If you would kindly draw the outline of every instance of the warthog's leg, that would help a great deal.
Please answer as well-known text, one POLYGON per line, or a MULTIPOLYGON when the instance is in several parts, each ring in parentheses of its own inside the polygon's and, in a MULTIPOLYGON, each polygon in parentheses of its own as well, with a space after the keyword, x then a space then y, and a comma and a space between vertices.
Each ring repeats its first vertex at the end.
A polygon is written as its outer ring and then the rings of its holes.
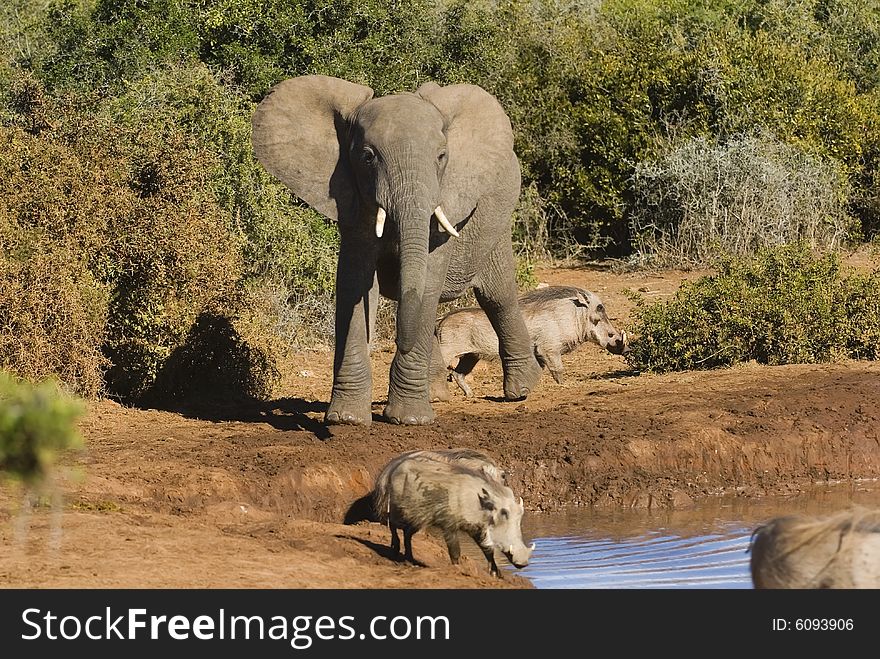
POLYGON ((473 397, 473 392, 466 380, 466 376, 470 374, 480 359, 478 355, 471 353, 460 356, 458 363, 452 373, 452 377, 464 393, 466 397, 473 397))
POLYGON ((542 353, 540 352, 537 354, 539 363, 547 366, 549 371, 557 384, 561 384, 563 381, 563 376, 564 368, 560 353, 542 353))
POLYGON ((444 537, 452 564, 458 564, 460 559, 461 550, 460 549, 460 543, 457 531, 453 530, 444 532, 444 537))
POLYGON ((416 531, 409 527, 403 527, 404 540, 405 556, 406 560, 411 562, 415 562, 412 549, 412 537, 416 531))
POLYGON ((398 533, 398 527, 393 524, 388 524, 391 532, 391 550, 397 554, 401 553, 400 552, 400 541, 398 533))
POLYGON ((493 547, 484 547, 484 538, 479 535, 481 534, 476 534, 473 538, 480 548, 484 555, 489 565, 490 574, 499 578, 503 578, 495 560, 494 551, 493 547))
POLYGON ((430 371, 431 401, 447 401, 451 399, 446 383, 447 365, 443 363, 439 340, 435 333, 433 344, 430 371))

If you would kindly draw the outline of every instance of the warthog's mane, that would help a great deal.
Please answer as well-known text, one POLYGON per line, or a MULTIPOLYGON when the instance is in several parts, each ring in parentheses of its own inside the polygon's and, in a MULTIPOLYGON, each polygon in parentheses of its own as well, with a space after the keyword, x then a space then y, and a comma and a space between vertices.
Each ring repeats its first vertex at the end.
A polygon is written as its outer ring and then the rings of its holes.
POLYGON ((839 533, 842 537, 855 532, 862 533, 880 533, 880 511, 857 506, 850 509, 838 512, 828 516, 816 519, 798 516, 793 516, 788 518, 790 525, 787 530, 787 534, 794 547, 788 551, 793 551, 811 542, 820 537, 830 533, 839 533))
MULTIPOLYGON (((522 307, 528 306, 531 311, 553 310, 555 306, 560 300, 569 299, 580 299, 589 304, 595 294, 587 290, 573 286, 561 285, 559 286, 548 286, 528 291, 519 297, 519 302, 522 307)), ((481 307, 465 307, 453 310, 444 316, 441 320, 461 314, 485 313, 481 307)))
POLYGON ((593 295, 590 291, 578 287, 562 285, 564 286, 551 286, 535 289, 527 292, 520 297, 521 304, 541 309, 546 308, 552 308, 559 300, 568 299, 581 299, 588 303, 593 295))
POLYGON ((825 539, 836 536, 836 550, 831 554, 823 567, 816 573, 808 587, 819 587, 822 583, 823 577, 834 569, 840 563, 849 560, 857 544, 851 541, 855 534, 880 533, 880 510, 873 510, 858 505, 819 519, 797 515, 779 518, 756 528, 751 537, 749 551, 751 551, 758 536, 765 532, 776 532, 780 551, 772 554, 771 565, 765 565, 763 569, 783 575, 786 571, 784 560, 796 552, 820 543, 825 539), (776 530, 776 526, 782 526, 781 530, 776 530))
POLYGON ((425 450, 408 451, 391 460, 382 470, 376 479, 373 491, 374 509, 380 520, 386 519, 389 508, 390 498, 389 486, 392 474, 403 463, 410 460, 435 462, 447 465, 453 473, 462 473, 485 479, 489 484, 493 481, 498 484, 503 485, 504 473, 489 455, 474 449, 461 448, 457 449, 425 450))

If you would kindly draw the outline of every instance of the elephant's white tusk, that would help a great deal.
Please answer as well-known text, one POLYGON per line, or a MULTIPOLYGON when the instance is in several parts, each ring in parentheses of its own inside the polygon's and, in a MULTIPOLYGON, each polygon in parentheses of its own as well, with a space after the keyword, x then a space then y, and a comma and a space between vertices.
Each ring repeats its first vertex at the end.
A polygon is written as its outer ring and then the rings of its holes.
POLYGON ((434 214, 437 218, 439 223, 439 229, 442 231, 446 231, 452 235, 459 238, 459 234, 453 225, 451 224, 443 211, 441 206, 439 206, 434 210, 434 214))
POLYGON ((383 234, 386 216, 386 211, 381 207, 379 207, 377 213, 375 230, 377 238, 381 238, 383 234))

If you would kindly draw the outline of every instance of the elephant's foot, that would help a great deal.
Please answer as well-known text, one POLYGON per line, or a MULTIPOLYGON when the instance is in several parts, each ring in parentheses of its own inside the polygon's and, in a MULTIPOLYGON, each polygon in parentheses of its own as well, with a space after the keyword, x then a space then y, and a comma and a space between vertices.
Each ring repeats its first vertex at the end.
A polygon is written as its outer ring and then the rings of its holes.
POLYGON ((342 424, 362 425, 369 426, 372 421, 372 414, 371 401, 360 401, 353 399, 334 397, 331 401, 330 405, 325 415, 325 423, 329 425, 342 424))
POLYGON ((517 400, 527 397, 536 386, 541 376, 541 368, 534 356, 524 359, 507 361, 503 364, 504 374, 504 396, 509 400, 517 400))
POLYGON ((415 399, 397 399, 389 394, 389 402, 384 411, 383 415, 390 423, 406 425, 425 425, 433 423, 435 416, 434 412, 429 402, 415 399))

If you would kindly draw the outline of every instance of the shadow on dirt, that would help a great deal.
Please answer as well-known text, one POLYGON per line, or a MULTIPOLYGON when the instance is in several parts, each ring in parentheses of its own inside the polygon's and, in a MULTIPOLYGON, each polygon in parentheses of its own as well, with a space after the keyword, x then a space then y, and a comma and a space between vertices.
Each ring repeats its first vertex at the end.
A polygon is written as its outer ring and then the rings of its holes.
POLYGON ((427 567, 426 564, 416 559, 408 562, 402 553, 395 551, 389 546, 381 544, 352 535, 336 534, 336 538, 355 541, 370 549, 380 556, 388 560, 399 563, 406 563, 421 567, 427 567))
POLYGON ((372 492, 355 500, 349 507, 343 519, 343 524, 348 525, 356 524, 363 521, 378 522, 379 520, 375 512, 373 505, 372 492))
POLYGON ((600 380, 610 380, 640 376, 642 372, 639 370, 632 370, 622 369, 609 372, 595 374, 589 379, 600 380))
POLYGON ((307 415, 326 412, 327 403, 296 398, 269 399, 274 384, 279 376, 275 363, 265 349, 248 341, 237 332, 231 319, 222 315, 205 312, 196 319, 183 344, 172 352, 157 375, 153 386, 136 400, 123 401, 144 408, 151 408, 178 413, 189 418, 211 421, 263 422, 281 431, 303 430, 322 440, 330 439, 333 435, 324 424, 307 415))
POLYGON ((509 404, 516 403, 523 403, 528 401, 528 397, 522 397, 514 399, 509 399, 503 396, 496 396, 489 395, 480 397, 483 400, 495 403, 505 403, 509 404))
POLYGON ((321 422, 310 417, 307 413, 325 413, 328 404, 320 401, 310 401, 298 398, 283 398, 269 401, 242 399, 213 404, 186 402, 166 404, 158 408, 178 413, 189 418, 218 422, 223 421, 254 422, 266 423, 278 430, 287 431, 308 431, 321 440, 329 440, 333 436, 329 428, 321 422))

